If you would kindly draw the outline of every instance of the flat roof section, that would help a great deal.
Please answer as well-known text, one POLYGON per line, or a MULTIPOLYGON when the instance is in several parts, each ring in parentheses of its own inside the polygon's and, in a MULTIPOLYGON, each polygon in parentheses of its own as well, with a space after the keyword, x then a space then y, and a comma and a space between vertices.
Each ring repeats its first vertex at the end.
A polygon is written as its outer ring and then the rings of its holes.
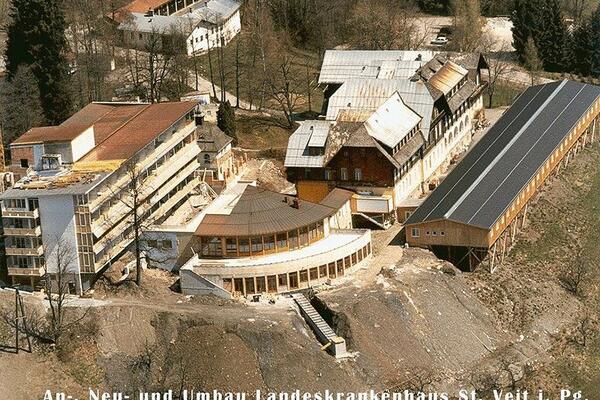
POLYGON ((407 225, 436 220, 446 219, 483 228, 490 229, 588 110, 600 97, 600 87, 571 81, 566 80, 531 87, 519 96, 513 104, 490 130, 469 152, 466 156, 406 222, 407 225))

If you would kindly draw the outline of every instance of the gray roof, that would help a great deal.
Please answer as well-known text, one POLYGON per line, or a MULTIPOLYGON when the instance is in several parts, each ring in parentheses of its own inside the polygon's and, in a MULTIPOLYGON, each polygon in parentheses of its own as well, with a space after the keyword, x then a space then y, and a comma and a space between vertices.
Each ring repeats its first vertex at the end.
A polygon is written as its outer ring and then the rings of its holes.
POLYGON ((424 137, 428 137, 434 106, 434 100, 425 84, 419 81, 415 82, 403 79, 394 80, 384 79, 349 79, 330 97, 328 107, 326 119, 335 120, 341 110, 375 111, 397 91, 404 103, 422 117, 421 127, 424 137))
POLYGON ((166 16, 158 15, 148 16, 143 13, 131 13, 131 18, 126 20, 119 25, 119 29, 124 30, 132 30, 149 33, 152 32, 163 33, 167 33, 173 30, 189 33, 200 21, 191 15, 181 16, 174 16, 176 15, 166 16))
POLYGON ((202 150, 202 151, 215 152, 219 152, 234 140, 234 139, 227 135, 216 125, 205 122, 196 128, 197 141, 202 150))
POLYGON ((398 93, 394 93, 391 97, 378 108, 365 122, 365 126, 370 135, 388 147, 393 149, 407 134, 417 127, 422 117, 405 104, 398 93))
POLYGON ((518 97, 513 104, 498 121, 406 222, 407 225, 436 220, 446 219, 486 229, 490 229, 512 203, 569 133, 600 96, 600 87, 571 81, 561 81, 531 87, 518 97))
POLYGON ((378 50, 326 50, 319 77, 319 84, 342 83, 348 79, 361 77, 366 78, 393 79, 408 78, 423 64, 431 59, 437 53, 430 51, 378 50))
POLYGON ((324 156, 309 155, 308 144, 314 134, 320 143, 322 136, 327 137, 331 123, 332 122, 317 120, 300 121, 300 125, 296 130, 289 138, 286 154, 285 163, 286 167, 323 167, 324 156))
POLYGON ((189 34, 197 25, 202 24, 219 25, 240 9, 240 3, 234 0, 211 0, 206 3, 202 1, 191 6, 177 13, 166 16, 154 14, 153 16, 149 16, 143 13, 131 13, 131 19, 127 19, 119 25, 119 29, 124 30, 135 30, 141 32, 151 32, 153 31, 162 33, 170 31, 172 29, 176 29, 189 34))
POLYGON ((234 0, 210 0, 206 4, 202 1, 191 6, 190 11, 194 18, 216 25, 218 25, 238 11, 241 4, 234 0))

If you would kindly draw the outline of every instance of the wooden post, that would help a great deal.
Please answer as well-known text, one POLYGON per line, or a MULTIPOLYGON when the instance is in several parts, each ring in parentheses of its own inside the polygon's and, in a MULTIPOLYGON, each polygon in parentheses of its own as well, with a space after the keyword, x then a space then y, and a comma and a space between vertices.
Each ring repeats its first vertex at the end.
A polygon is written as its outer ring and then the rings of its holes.
POLYGON ((16 352, 18 355, 19 351, 19 292, 18 288, 16 289, 15 290, 15 346, 16 352))
POLYGON ((526 216, 528 207, 528 203, 526 203, 526 204, 523 211, 523 217, 521 227, 522 230, 525 227, 526 223, 526 216))
POLYGON ((494 244, 492 253, 492 257, 490 267, 490 273, 493 273, 494 271, 494 267, 496 255, 497 240, 494 244))

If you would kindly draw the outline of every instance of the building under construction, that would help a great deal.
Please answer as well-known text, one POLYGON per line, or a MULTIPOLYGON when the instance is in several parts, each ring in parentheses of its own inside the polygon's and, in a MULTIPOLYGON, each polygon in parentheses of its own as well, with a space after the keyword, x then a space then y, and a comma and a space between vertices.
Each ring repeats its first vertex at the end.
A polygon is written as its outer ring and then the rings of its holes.
POLYGON ((456 167, 441 184, 406 221, 406 238, 410 245, 431 249, 438 257, 448 260, 463 269, 471 270, 484 261, 491 270, 501 264, 506 253, 526 219, 528 204, 550 175, 557 173, 584 147, 595 140, 600 128, 600 87, 566 80, 532 87, 520 95, 500 119, 456 167))

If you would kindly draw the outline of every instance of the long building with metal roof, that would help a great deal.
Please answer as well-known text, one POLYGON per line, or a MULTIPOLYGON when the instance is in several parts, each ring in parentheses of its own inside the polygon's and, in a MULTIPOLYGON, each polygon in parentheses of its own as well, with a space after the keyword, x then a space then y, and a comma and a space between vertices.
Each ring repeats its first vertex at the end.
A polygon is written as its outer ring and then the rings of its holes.
POLYGON ((514 240, 519 218, 525 218, 527 203, 552 172, 569 159, 571 154, 590 142, 597 134, 600 109, 600 87, 571 81, 565 80, 532 87, 523 92, 499 120, 423 203, 406 222, 407 242, 412 245, 430 248, 440 256, 465 267, 472 267, 479 262, 488 259, 492 268, 497 262, 496 255, 502 257, 506 253, 508 236, 514 240))

